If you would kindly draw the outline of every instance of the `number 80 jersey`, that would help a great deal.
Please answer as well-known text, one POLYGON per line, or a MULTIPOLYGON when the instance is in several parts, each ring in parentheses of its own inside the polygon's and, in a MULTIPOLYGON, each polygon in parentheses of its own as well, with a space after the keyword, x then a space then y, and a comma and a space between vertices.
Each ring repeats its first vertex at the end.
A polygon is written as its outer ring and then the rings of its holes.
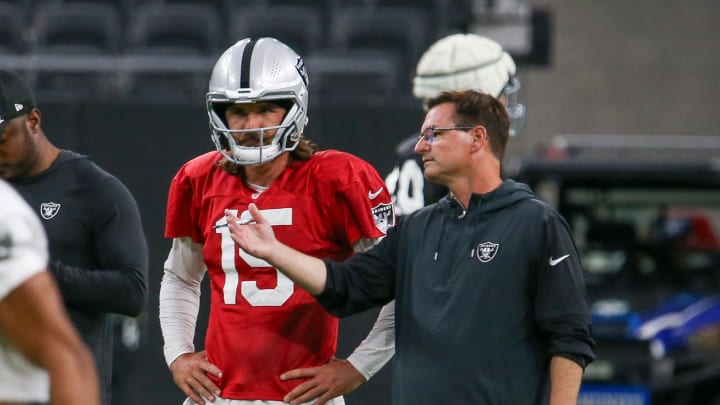
POLYGON ((368 163, 350 154, 329 150, 317 153, 310 160, 291 163, 269 187, 261 193, 247 186, 241 178, 228 173, 216 165, 221 157, 217 152, 207 153, 192 160, 183 166, 172 181, 168 201, 165 236, 170 238, 189 237, 203 246, 203 258, 210 276, 211 304, 205 347, 209 360, 222 370, 224 376, 217 382, 222 390, 221 397, 228 399, 279 400, 301 381, 280 382, 279 375, 291 369, 321 365, 329 361, 336 351, 338 320, 330 315, 308 294, 263 260, 249 255, 233 243, 226 227, 215 228, 225 222, 225 209, 232 210, 241 220, 249 219, 248 204, 254 202, 271 224, 278 240, 300 251, 316 257, 343 260, 351 255, 353 243, 360 239, 381 237, 394 222, 394 213, 389 195, 380 176, 368 163))

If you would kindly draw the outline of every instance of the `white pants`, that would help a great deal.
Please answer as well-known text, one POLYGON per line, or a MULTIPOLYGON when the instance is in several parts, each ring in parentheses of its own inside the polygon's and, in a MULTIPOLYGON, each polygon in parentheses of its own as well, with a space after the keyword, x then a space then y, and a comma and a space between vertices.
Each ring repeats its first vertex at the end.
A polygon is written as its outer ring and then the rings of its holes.
MULTIPOLYGON (((206 404, 221 405, 286 405, 286 403, 282 401, 274 401, 252 400, 233 400, 216 397, 216 400, 213 402, 206 401, 206 404)), ((336 397, 326 402, 326 405, 345 405, 344 398, 342 397, 336 397)), ((183 403, 183 405, 198 405, 189 398, 187 398, 183 403)), ((314 401, 310 401, 303 405, 310 405, 314 401)))

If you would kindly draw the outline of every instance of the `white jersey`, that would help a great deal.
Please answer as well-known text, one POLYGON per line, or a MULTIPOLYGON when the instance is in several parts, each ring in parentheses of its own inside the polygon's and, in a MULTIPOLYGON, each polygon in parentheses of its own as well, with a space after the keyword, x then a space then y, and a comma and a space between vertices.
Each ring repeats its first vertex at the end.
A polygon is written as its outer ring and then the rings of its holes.
MULTIPOLYGON (((35 274, 45 270, 48 260, 47 239, 43 228, 38 218, 15 190, 4 181, 0 181, 0 306, 7 295, 35 274)), ((0 329, 0 401, 17 401, 28 402, 49 400, 49 381, 47 373, 24 358, 6 339, 0 329)))

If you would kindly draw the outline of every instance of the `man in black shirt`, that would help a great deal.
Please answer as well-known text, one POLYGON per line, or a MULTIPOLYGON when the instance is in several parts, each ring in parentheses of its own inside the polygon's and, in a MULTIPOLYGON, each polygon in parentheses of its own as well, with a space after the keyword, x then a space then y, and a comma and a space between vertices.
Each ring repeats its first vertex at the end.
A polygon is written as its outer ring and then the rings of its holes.
POLYGON ((99 374, 104 405, 111 404, 110 391, 113 351, 111 313, 138 316, 143 309, 147 293, 148 252, 139 211, 134 199, 128 190, 119 180, 90 161, 87 157, 71 151, 59 149, 48 140, 41 127, 41 116, 31 92, 17 74, 0 70, 0 177, 9 181, 39 216, 48 236, 50 255, 49 269, 57 281, 71 319, 93 354, 99 374))

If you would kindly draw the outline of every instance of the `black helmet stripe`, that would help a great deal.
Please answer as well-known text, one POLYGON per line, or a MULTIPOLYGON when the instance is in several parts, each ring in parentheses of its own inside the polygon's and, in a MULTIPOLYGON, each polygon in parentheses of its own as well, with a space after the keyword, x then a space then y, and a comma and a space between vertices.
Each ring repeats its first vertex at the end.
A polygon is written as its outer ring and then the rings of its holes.
POLYGON ((250 69, 252 53, 255 46, 258 40, 251 39, 249 43, 245 46, 242 57, 241 64, 240 75, 241 73, 240 82, 240 88, 250 88, 250 69))

